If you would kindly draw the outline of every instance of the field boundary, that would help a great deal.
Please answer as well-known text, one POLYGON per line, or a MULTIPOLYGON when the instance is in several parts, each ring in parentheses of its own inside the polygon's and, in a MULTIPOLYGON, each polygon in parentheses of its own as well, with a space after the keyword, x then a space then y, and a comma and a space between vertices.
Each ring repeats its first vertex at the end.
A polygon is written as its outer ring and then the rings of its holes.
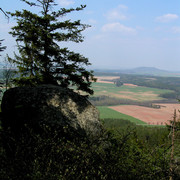
POLYGON ((118 112, 117 111, 112 109, 107 106, 97 106, 98 111, 99 109, 100 115, 100 119, 121 119, 130 121, 136 124, 137 125, 147 125, 147 123, 131 116, 118 112))

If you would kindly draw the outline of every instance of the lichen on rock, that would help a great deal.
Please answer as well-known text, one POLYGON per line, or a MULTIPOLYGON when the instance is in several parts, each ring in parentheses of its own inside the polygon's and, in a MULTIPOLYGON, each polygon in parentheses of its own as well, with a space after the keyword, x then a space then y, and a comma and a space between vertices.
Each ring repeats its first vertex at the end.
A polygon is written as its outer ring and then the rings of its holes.
POLYGON ((95 136, 101 132, 102 126, 101 122, 99 120, 99 113, 97 109, 87 100, 87 98, 76 93, 69 89, 63 88, 58 86, 50 85, 43 85, 35 87, 18 87, 7 90, 4 95, 2 101, 2 105, 1 105, 3 117, 2 124, 5 127, 20 128, 24 124, 29 124, 29 125, 37 128, 43 124, 45 124, 56 128, 60 128, 67 127, 83 135, 90 135, 95 136))

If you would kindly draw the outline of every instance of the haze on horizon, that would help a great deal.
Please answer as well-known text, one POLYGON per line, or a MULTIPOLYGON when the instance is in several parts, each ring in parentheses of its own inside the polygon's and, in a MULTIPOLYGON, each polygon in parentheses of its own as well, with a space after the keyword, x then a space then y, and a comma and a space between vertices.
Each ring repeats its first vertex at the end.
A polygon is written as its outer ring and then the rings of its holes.
MULTIPOLYGON (((79 19, 84 23, 90 24, 91 28, 87 29, 83 34, 85 37, 84 42, 78 44, 69 42, 60 44, 60 45, 69 47, 69 49, 76 51, 89 58, 89 60, 92 64, 91 69, 127 69, 139 67, 153 67, 166 70, 180 71, 180 0, 154 0, 148 1, 140 0, 136 1, 128 0, 88 0, 84 1, 78 0, 57 0, 58 5, 57 8, 63 7, 67 8, 79 6, 81 4, 86 4, 87 6, 84 11, 70 14, 66 17, 62 18, 75 20, 79 19)), ((13 51, 17 52, 16 47, 15 39, 11 37, 8 33, 11 27, 15 25, 15 21, 10 17, 9 23, 2 13, 0 15, 0 39, 5 39, 3 45, 7 45, 7 49, 2 53, 1 62, 7 53, 11 56, 13 56, 13 51)), ((1 6, 4 10, 13 12, 16 10, 20 10, 24 8, 28 8, 21 0, 8 0, 1 0, 1 6)), ((37 12, 37 9, 30 8, 29 10, 37 12)))

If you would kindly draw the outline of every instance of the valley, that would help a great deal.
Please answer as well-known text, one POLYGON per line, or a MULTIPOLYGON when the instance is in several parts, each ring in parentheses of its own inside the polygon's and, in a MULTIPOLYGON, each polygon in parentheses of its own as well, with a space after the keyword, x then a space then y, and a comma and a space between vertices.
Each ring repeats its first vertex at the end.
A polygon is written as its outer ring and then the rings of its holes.
MULTIPOLYGON (((168 90, 168 85, 169 81, 168 81, 166 90, 164 87, 164 83, 162 88, 146 87, 148 81, 151 83, 156 81, 157 77, 137 76, 133 75, 132 81, 129 81, 130 77, 123 74, 123 78, 125 79, 129 78, 127 81, 123 81, 123 85, 119 87, 116 86, 116 81, 121 80, 121 76, 96 76, 97 80, 92 86, 95 92, 92 99, 95 99, 91 102, 96 105, 100 111, 100 115, 101 119, 109 118, 122 119, 130 120, 138 125, 140 124, 153 125, 165 125, 169 124, 169 121, 172 120, 174 111, 180 109, 180 105, 178 102, 177 98, 171 98, 171 94, 174 94, 179 87, 179 83, 175 83, 178 85, 173 85, 168 90), (141 79, 146 79, 144 86, 140 86, 137 82, 140 82, 141 79), (133 84, 133 78, 136 79, 133 84), (117 114, 113 111, 119 112, 119 114, 117 114), (111 111, 110 110, 115 110, 111 111)), ((177 79, 172 79, 172 85, 174 82, 177 79)), ((156 87, 157 85, 155 82, 154 85, 156 87)))

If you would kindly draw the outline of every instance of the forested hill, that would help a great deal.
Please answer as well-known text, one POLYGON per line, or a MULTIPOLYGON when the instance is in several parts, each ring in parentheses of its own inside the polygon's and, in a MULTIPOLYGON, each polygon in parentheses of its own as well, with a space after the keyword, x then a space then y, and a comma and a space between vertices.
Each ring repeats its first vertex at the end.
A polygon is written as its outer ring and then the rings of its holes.
POLYGON ((180 70, 179 72, 173 71, 169 71, 160 69, 153 67, 136 67, 138 68, 128 69, 116 69, 112 70, 102 69, 95 69, 95 74, 98 73, 96 74, 103 73, 107 73, 120 74, 118 73, 128 74, 143 75, 160 76, 164 76, 169 77, 167 76, 176 77, 180 77, 180 70))

